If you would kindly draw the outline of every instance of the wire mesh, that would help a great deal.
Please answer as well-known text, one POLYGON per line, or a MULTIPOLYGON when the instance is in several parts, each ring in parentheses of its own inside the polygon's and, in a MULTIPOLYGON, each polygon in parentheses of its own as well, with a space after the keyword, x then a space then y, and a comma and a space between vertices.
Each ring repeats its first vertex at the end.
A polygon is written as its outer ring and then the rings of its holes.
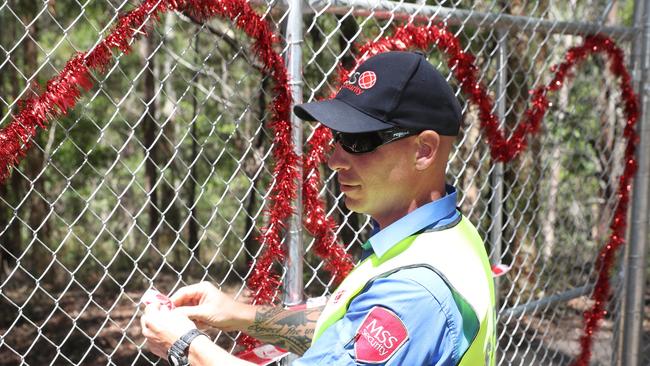
MULTIPOLYGON (((248 38, 228 21, 216 19, 203 23, 181 13, 166 14, 150 36, 139 41, 131 55, 115 54, 116 61, 105 74, 94 75, 97 84, 68 116, 53 123, 36 138, 27 157, 0 189, 0 237, 2 276, 0 287, 0 365, 29 364, 154 364, 158 359, 144 349, 139 330, 137 306, 141 293, 153 284, 164 292, 204 279, 245 300, 247 272, 261 249, 255 239, 262 227, 268 187, 273 182, 268 104, 271 99, 271 81, 264 77, 248 38)), ((612 216, 623 151, 620 94, 603 58, 587 62, 555 96, 541 133, 532 139, 529 149, 498 172, 479 129, 477 111, 469 104, 444 63, 444 56, 433 47, 423 52, 446 75, 463 104, 464 126, 448 170, 449 181, 459 189, 461 211, 478 227, 493 260, 513 267, 499 282, 498 365, 567 365, 578 354, 582 323, 598 269, 593 265, 612 216), (495 195, 500 184, 503 196, 495 195)), ((503 129, 511 132, 521 120, 532 88, 551 79, 550 66, 560 61, 567 50, 583 40, 572 30, 582 26, 630 29, 633 2, 587 1, 576 2, 408 1, 399 3, 372 1, 310 1, 304 5, 303 98, 308 102, 332 93, 337 65, 349 66, 359 45, 391 34, 392 28, 409 20, 424 25, 443 20, 476 57, 483 82, 503 107, 503 129)), ((87 50, 109 31, 119 14, 138 6, 136 1, 50 1, 38 3, 8 2, 0 3, 0 45, 5 55, 0 64, 0 127, 8 124, 20 99, 32 94, 62 67, 72 53, 87 50)), ((347 211, 333 173, 324 166, 322 198, 327 201, 328 213, 340 223, 338 235, 350 253, 357 255, 369 234, 369 217, 347 211)), ((618 362, 622 286, 617 286, 596 341, 592 365, 609 365, 618 362)), ((313 241, 305 235, 304 285, 308 297, 332 293, 331 279, 310 251, 313 241)), ((281 3, 257 3, 257 10, 283 35, 289 10, 281 3)), ((217 343, 233 351, 235 333, 212 333, 217 343)), ((623 31, 612 36, 630 57, 630 34, 623 31)), ((646 294, 645 355, 650 354, 650 321, 646 294)), ((314 126, 305 125, 304 137, 308 138, 314 126)), ((621 281, 618 267, 613 281, 621 281)))

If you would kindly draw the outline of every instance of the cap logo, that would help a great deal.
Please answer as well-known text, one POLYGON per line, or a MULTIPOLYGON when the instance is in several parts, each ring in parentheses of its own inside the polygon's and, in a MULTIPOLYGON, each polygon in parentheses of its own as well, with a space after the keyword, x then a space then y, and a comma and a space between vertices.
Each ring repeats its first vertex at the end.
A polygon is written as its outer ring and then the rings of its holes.
POLYGON ((372 71, 365 71, 360 75, 359 80, 359 86, 363 89, 369 89, 375 85, 376 81, 376 74, 372 71))
POLYGON ((362 73, 358 72, 351 73, 348 79, 343 83, 343 87, 350 90, 357 95, 361 94, 366 90, 371 88, 375 85, 377 78, 376 74, 372 71, 366 71, 362 73))
POLYGON ((390 359, 401 347, 409 338, 408 330, 399 317, 394 313, 386 308, 379 306, 375 306, 368 314, 357 331, 356 335, 356 339, 354 347, 356 360, 365 363, 384 363, 390 359))

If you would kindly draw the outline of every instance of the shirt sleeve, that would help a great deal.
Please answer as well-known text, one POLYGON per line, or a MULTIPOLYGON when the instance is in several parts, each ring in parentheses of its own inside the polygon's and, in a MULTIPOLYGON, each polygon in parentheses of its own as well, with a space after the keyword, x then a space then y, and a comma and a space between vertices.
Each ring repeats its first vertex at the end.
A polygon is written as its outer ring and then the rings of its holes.
POLYGON ((355 365, 363 363, 357 361, 354 347, 361 326, 369 312, 379 305, 395 314, 406 328, 408 337, 404 344, 393 352, 388 360, 382 363, 373 363, 379 365, 431 365, 440 366, 455 365, 464 351, 460 336, 462 325, 462 317, 454 302, 451 292, 442 279, 434 272, 425 268, 411 268, 401 270, 390 275, 376 280, 352 301, 344 317, 329 327, 304 355, 292 364, 297 366, 314 365, 355 365))

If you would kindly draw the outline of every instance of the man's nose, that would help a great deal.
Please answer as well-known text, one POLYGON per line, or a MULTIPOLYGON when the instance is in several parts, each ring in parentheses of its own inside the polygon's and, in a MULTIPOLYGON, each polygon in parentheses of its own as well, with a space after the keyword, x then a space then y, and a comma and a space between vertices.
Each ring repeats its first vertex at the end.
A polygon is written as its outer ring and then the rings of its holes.
POLYGON ((335 171, 346 169, 349 167, 349 162, 347 158, 348 153, 343 150, 339 143, 335 143, 333 152, 330 156, 328 160, 328 164, 329 168, 335 171))

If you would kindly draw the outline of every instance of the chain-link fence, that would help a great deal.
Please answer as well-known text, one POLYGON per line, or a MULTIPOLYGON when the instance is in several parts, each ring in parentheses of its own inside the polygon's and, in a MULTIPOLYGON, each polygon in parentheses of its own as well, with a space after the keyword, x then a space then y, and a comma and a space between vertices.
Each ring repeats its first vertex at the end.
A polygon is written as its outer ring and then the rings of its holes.
MULTIPOLYGON (((24 160, 0 188, 0 246, 1 250, 0 313, 0 365, 33 364, 152 364, 158 359, 144 350, 137 320, 139 297, 152 284, 165 292, 205 278, 240 298, 247 296, 245 281, 261 248, 256 238, 264 224, 268 190, 273 181, 272 134, 268 127, 273 86, 245 34, 228 21, 216 18, 204 23, 184 13, 167 13, 147 37, 137 41, 131 54, 114 54, 115 62, 102 74, 94 74, 96 84, 66 117, 54 121, 38 135, 24 160)), ((594 265, 600 247, 606 242, 616 202, 625 146, 619 88, 604 59, 596 57, 581 66, 553 97, 540 134, 532 137, 528 149, 511 163, 495 163, 481 132, 477 112, 460 91, 440 52, 433 47, 423 51, 451 82, 464 106, 464 125, 448 171, 448 180, 460 190, 460 209, 478 228, 494 263, 504 263, 512 269, 498 280, 499 316, 498 365, 567 365, 578 355, 583 312, 592 306, 589 298, 599 269, 594 265)), ((255 8, 280 36, 278 52, 287 55, 290 11, 302 13, 302 75, 298 82, 305 102, 329 95, 335 88, 337 66, 350 66, 360 45, 391 34, 394 27, 410 22, 421 25, 443 22, 476 58, 482 81, 489 89, 504 130, 512 132, 522 118, 533 88, 552 79, 551 66, 561 61, 570 47, 580 44, 584 34, 607 33, 625 52, 640 91, 646 47, 636 48, 643 33, 643 1, 496 2, 492 1, 349 1, 257 2, 255 8)), ((13 1, 0 2, 0 45, 4 54, 0 62, 0 128, 11 122, 20 100, 33 94, 76 52, 88 50, 109 32, 119 15, 139 5, 134 1, 103 1, 52 0, 43 2, 13 1)), ((596 336, 592 365, 618 364, 622 358, 627 257, 622 255, 612 278, 614 290, 600 331, 596 336)), ((324 194, 330 216, 340 223, 338 236, 351 254, 359 254, 359 244, 367 239, 369 218, 346 210, 332 172, 323 166, 324 194)), ((314 241, 304 233, 304 296, 319 296, 333 291, 331 280, 319 259, 309 253, 314 241)), ((646 294, 641 363, 650 365, 650 295, 646 294)), ((219 344, 233 351, 235 333, 212 333, 219 344)), ((302 133, 307 140, 315 126, 304 125, 302 133)))

